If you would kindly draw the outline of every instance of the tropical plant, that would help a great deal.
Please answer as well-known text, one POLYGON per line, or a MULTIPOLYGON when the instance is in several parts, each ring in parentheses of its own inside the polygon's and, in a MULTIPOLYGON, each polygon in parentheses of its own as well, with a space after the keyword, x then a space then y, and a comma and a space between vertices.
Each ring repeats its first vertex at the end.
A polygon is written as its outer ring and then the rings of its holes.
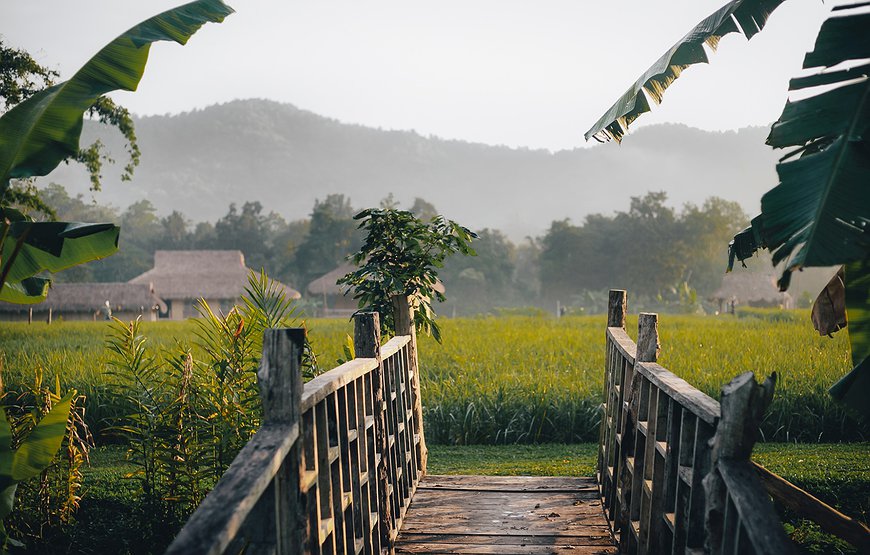
MULTIPOLYGON (((114 403, 127 407, 113 430, 129 442, 129 459, 137 468, 129 477, 139 481, 143 500, 148 509, 152 536, 162 538, 182 523, 226 470, 239 451, 260 426, 262 411, 257 389, 257 372, 262 351, 262 335, 265 328, 294 326, 298 323, 296 308, 279 284, 271 280, 262 271, 258 274, 251 272, 240 304, 223 313, 202 300, 195 306, 200 316, 194 320, 195 329, 192 347, 180 342, 170 349, 152 350, 139 321, 125 322, 114 320, 106 344, 113 381, 114 403)), ((316 373, 315 358, 308 343, 303 373, 310 378, 316 373)))
MULTIPOLYGON (((62 161, 78 155, 84 113, 100 105, 104 94, 116 90, 135 90, 143 74, 152 42, 171 39, 183 45, 206 21, 220 22, 233 11, 220 0, 198 0, 153 17, 128 30, 98 52, 70 79, 38 92, 0 116, 0 199, 6 199, 12 180, 47 175, 62 161)), ((52 272, 111 254, 117 250, 118 227, 110 224, 68 224, 56 222, 36 222, 7 206, 0 206, 0 300, 21 303, 42 301, 47 293, 48 280, 34 276, 45 269, 52 272)))
POLYGON ((27 433, 17 437, 4 409, 0 415, 0 549, 5 552, 9 544, 20 544, 10 538, 2 521, 12 513, 17 489, 20 482, 39 476, 49 467, 61 445, 66 434, 72 400, 78 393, 74 390, 70 390, 41 417, 35 422, 27 433))
POLYGON ((368 232, 363 247, 349 258, 360 267, 339 279, 337 283, 352 288, 360 308, 366 307, 379 313, 381 324, 387 331, 394 331, 392 297, 405 294, 415 305, 414 317, 416 329, 431 334, 440 343, 441 336, 431 304, 433 297, 440 301, 446 300, 444 294, 437 289, 438 275, 436 268, 441 268, 448 256, 457 252, 467 255, 475 254, 469 243, 478 236, 468 229, 440 215, 424 223, 411 212, 387 208, 383 209, 366 209, 353 217, 360 222, 358 228, 368 232))
MULTIPOLYGON (((28 511, 16 511, 7 522, 16 538, 37 541, 45 540, 48 533, 62 533, 62 528, 73 524, 75 514, 78 509, 83 485, 83 466, 88 460, 93 441, 90 431, 84 420, 85 395, 72 394, 66 428, 60 450, 49 465, 36 477, 22 482, 16 490, 18 505, 29 507, 28 511)), ((11 426, 14 446, 29 435, 40 421, 64 398, 59 377, 55 377, 53 389, 44 378, 44 368, 37 366, 32 382, 21 383, 15 390, 4 391, 2 402, 11 426)))
MULTIPOLYGON (((870 174, 870 77, 870 16, 864 2, 833 7, 833 15, 822 24, 813 50, 804 58, 803 69, 817 69, 818 73, 790 80, 789 91, 802 91, 804 97, 787 103, 766 141, 773 148, 795 147, 776 164, 780 183, 761 197, 762 211, 745 230, 735 236, 729 248, 729 271, 735 259, 743 261, 762 247, 771 251, 773 264, 784 264, 778 286, 787 290, 792 272, 803 267, 845 265, 845 306, 848 313, 854 370, 831 389, 834 395, 870 416, 865 399, 870 392, 870 213, 870 192, 866 187, 870 174)), ((620 140, 633 120, 650 108, 645 95, 659 102, 664 89, 689 65, 707 61, 702 44, 715 46, 721 36, 739 29, 749 38, 762 29, 768 17, 782 0, 734 0, 700 23, 655 63, 586 134, 587 138, 620 140)))

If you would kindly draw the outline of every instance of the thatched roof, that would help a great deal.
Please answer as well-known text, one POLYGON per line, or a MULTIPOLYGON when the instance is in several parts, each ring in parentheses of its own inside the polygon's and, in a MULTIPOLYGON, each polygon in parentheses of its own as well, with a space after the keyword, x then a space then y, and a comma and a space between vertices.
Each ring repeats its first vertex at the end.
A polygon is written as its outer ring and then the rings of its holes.
MULTIPOLYGON (((154 289, 163 299, 235 299, 243 295, 250 269, 245 265, 243 252, 236 250, 203 250, 171 251, 157 250, 154 256, 154 268, 132 279, 128 283, 153 284, 154 289)), ((289 298, 297 299, 301 297, 299 292, 283 284, 278 284, 284 287, 285 293, 289 298)))
MULTIPOLYGON (((356 269, 356 266, 349 264, 343 264, 309 283, 306 289, 307 293, 311 295, 343 295, 345 290, 336 284, 337 280, 356 269)), ((443 294, 445 290, 443 283, 437 279, 434 289, 443 294)))
POLYGON ((152 292, 148 284, 138 284, 110 282, 106 283, 53 283, 44 302, 32 305, 24 305, 5 303, 0 303, 0 312, 17 312, 31 308, 37 311, 46 311, 50 309, 56 312, 92 312, 105 309, 108 300, 113 311, 138 311, 147 312, 156 306, 163 312, 167 308, 164 302, 152 292))
POLYGON ((728 301, 734 298, 740 303, 761 302, 781 302, 792 299, 788 293, 780 292, 776 284, 776 278, 773 274, 748 272, 738 269, 725 275, 721 286, 710 296, 710 300, 721 300, 728 301))
POLYGON ((336 284, 337 280, 352 271, 356 269, 356 266, 349 264, 343 264, 309 283, 306 289, 307 293, 313 295, 343 295, 345 290, 341 288, 336 284))

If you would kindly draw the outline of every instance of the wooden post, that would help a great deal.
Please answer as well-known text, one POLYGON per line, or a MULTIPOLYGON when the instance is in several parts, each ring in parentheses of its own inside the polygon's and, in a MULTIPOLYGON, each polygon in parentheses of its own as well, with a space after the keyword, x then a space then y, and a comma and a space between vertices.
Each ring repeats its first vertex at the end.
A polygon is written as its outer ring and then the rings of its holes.
MULTIPOLYGON (((300 489, 301 447, 298 440, 296 445, 290 450, 275 478, 252 511, 246 521, 245 532, 250 542, 247 552, 273 552, 280 555, 302 553, 303 543, 312 535, 303 533, 306 527, 300 489)), ((301 368, 306 331, 302 328, 264 330, 263 354, 257 375, 263 407, 264 427, 276 424, 301 424, 301 398, 303 387, 301 368)))
MULTIPOLYGON (((703 480, 705 495, 705 552, 717 555, 724 552, 723 545, 733 545, 745 533, 757 553, 794 553, 795 549, 785 534, 772 505, 750 465, 751 452, 758 436, 758 428, 764 413, 772 398, 776 377, 775 373, 761 385, 757 384, 751 371, 738 376, 722 388, 722 394, 720 400, 721 414, 712 443, 711 470, 703 480), (729 504, 729 489, 723 477, 725 469, 739 477, 744 490, 739 496, 742 514, 749 515, 741 525, 749 524, 764 531, 763 536, 742 532, 740 523, 725 527, 724 521, 729 504)), ((738 492, 734 492, 734 498, 738 498, 738 492)))
POLYGON ((46 323, 50 325, 52 322, 52 310, 50 307, 48 311, 46 323))
POLYGON ((660 351, 657 323, 658 316, 654 313, 640 313, 638 323, 638 336, 636 358, 636 362, 656 362, 660 351))
MULTIPOLYGON (((642 377, 637 366, 642 363, 656 362, 660 349, 657 325, 657 313, 640 313, 638 321, 638 339, 636 347, 635 366, 631 373, 631 377, 625 395, 628 405, 627 409, 621 409, 623 420, 619 470, 619 481, 622 493, 618 500, 619 508, 617 515, 617 524, 620 531, 620 551, 627 553, 631 551, 631 516, 632 496, 636 490, 634 482, 643 479, 643 467, 632 464, 634 474, 629 469, 629 458, 633 463, 637 462, 635 455, 637 424, 639 417, 642 377)), ((608 318, 613 317, 615 324, 620 314, 617 309, 613 315, 609 314, 608 318)), ((620 299, 617 294, 616 307, 620 305, 620 299)), ((625 298, 623 293, 621 300, 623 304, 625 298)))
POLYGON ((613 289, 609 291, 608 314, 607 326, 625 328, 625 323, 627 307, 627 294, 625 290, 619 290, 613 289))
POLYGON ((32 324, 33 316, 33 309, 31 306, 28 311, 28 324, 32 324))
POLYGON ((365 312, 354 315, 354 349, 356 358, 376 358, 379 367, 373 372, 373 381, 376 387, 374 397, 375 447, 380 456, 377 470, 378 496, 379 501, 377 509, 381 533, 381 545, 392 552, 392 531, 394 526, 388 488, 389 480, 387 469, 389 450, 385 416, 385 379, 380 347, 381 335, 379 316, 378 312, 365 312))
POLYGON ((413 409, 414 413, 414 434, 419 436, 418 452, 419 466, 423 476, 426 473, 428 454, 424 436, 422 402, 421 394, 416 332, 414 322, 414 308, 409 297, 402 295, 392 297, 394 312, 394 322, 397 335, 409 335, 411 339, 409 346, 410 371, 413 375, 412 384, 414 399, 413 409))

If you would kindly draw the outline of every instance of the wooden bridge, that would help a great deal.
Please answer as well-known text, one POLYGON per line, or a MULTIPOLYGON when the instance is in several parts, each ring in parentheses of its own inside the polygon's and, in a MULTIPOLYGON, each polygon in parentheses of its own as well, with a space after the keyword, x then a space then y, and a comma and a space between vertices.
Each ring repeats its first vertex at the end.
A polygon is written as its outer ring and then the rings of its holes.
POLYGON ((625 291, 612 291, 606 336, 607 351, 598 473, 596 477, 426 476, 427 451, 424 436, 413 315, 406 298, 394 299, 397 335, 382 345, 377 313, 355 315, 355 358, 303 385, 300 370, 304 333, 301 329, 267 330, 258 378, 264 409, 264 423, 178 535, 166 554, 276 553, 352 554, 409 553, 589 554, 632 553, 791 553, 795 552, 749 459, 758 422, 773 392, 772 379, 760 387, 749 372, 723 387, 722 405, 655 363, 658 352, 657 315, 641 313, 637 345, 625 333, 625 291))

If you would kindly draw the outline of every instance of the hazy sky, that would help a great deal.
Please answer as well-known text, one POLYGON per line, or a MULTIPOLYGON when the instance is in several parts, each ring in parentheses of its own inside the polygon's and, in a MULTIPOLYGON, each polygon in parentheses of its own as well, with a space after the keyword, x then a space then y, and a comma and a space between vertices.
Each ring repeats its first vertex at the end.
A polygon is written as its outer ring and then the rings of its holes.
MULTIPOLYGON (((428 2, 302 2, 294 0, 225 0, 238 11, 221 24, 208 24, 184 47, 163 42, 154 47, 139 91, 114 96, 138 115, 176 113, 238 98, 269 98, 348 122, 492 144, 555 149, 581 147, 584 133, 626 88, 654 61, 696 23, 723 4, 725 0, 612 0, 605 2, 585 0, 472 0, 428 2)), ((663 104, 638 123, 679 122, 706 129, 730 129, 773 122, 784 104, 788 79, 799 72, 800 65, 831 5, 815 0, 788 0, 773 15, 766 30, 748 43, 739 34, 724 39, 710 66, 691 67, 667 93, 663 104)), ((0 0, 0 33, 8 44, 27 49, 41 63, 59 70, 65 79, 112 38, 141 20, 181 3, 173 0, 0 0)))

